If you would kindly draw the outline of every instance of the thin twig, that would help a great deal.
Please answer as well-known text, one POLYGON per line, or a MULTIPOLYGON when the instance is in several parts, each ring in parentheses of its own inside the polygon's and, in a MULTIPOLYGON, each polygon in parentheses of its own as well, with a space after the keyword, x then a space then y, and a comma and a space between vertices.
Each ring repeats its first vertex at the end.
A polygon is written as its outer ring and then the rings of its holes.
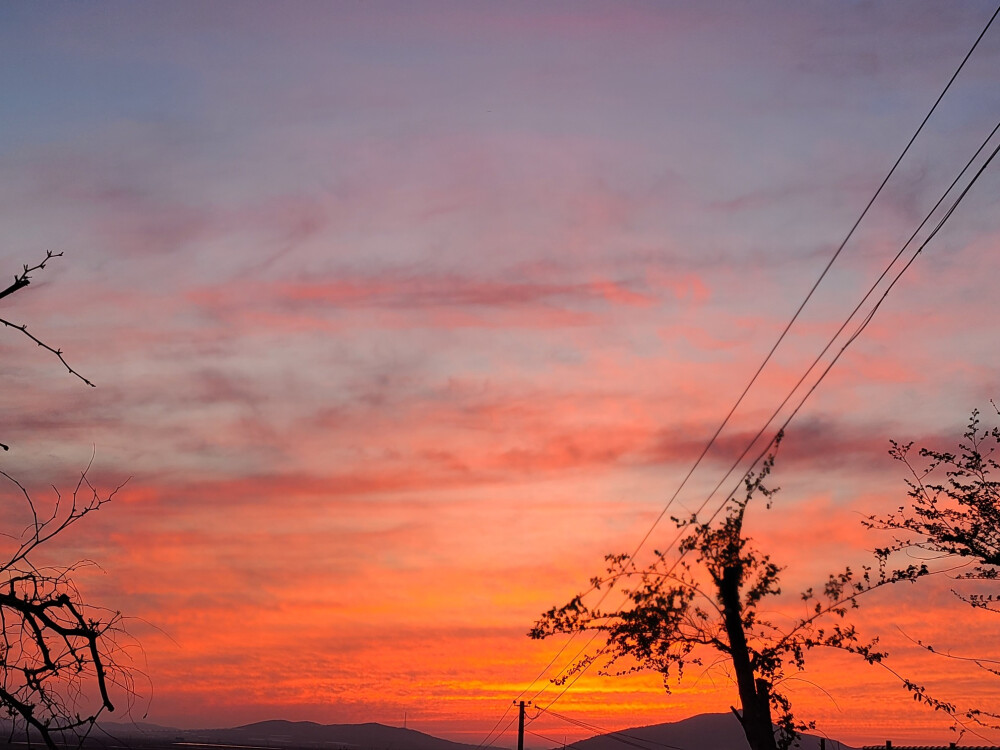
POLYGON ((12 328, 21 332, 39 346, 54 354, 66 368, 69 373, 75 376, 91 387, 96 387, 95 384, 75 370, 68 364, 63 355, 62 350, 55 349, 42 341, 27 330, 27 324, 18 325, 0 317, 0 323, 7 327, 12 328))
POLYGON ((13 283, 8 287, 0 292, 0 299, 9 295, 30 284, 30 278, 29 274, 37 270, 44 269, 46 264, 50 259, 63 256, 63 252, 55 253, 51 251, 46 251, 46 257, 39 263, 33 266, 24 265, 22 273, 15 275, 13 283))

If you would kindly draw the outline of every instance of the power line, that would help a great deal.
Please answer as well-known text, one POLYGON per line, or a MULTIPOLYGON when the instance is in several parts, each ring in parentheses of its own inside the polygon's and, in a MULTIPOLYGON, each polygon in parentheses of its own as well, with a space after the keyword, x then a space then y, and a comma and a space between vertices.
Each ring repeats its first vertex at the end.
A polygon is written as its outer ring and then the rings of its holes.
MULTIPOLYGON (((890 283, 857 329, 836 354, 747 470, 751 471, 766 455, 773 445, 779 433, 785 429, 850 345, 857 339, 871 321, 887 295, 918 256, 944 225, 1000 150, 999 144, 977 171, 937 224, 890 283)), ((796 384, 715 487, 698 508, 696 514, 701 512, 791 398, 860 308, 885 277, 915 237, 982 152, 1000 128, 998 123, 962 169, 915 231, 855 308, 814 361, 806 373, 796 384)), ((607 648, 607 643, 598 650, 590 661, 581 665, 578 671, 568 680, 561 690, 542 710, 547 710, 568 691, 596 659, 603 655, 607 648)), ((724 508, 729 499, 739 490, 738 482, 706 522, 711 523, 724 508)), ((680 563, 685 555, 681 554, 660 578, 668 577, 680 563)), ((588 646, 595 640, 600 631, 596 631, 588 642, 588 646)), ((684 530, 680 530, 670 546, 675 544, 684 530)))
MULTIPOLYGON (((694 463, 682 480, 657 517, 653 522, 638 544, 629 559, 633 559, 644 546, 655 529, 662 520, 693 474, 705 457, 746 396, 749 391, 756 381, 763 370, 770 361, 777 349, 785 338, 788 332, 797 320, 801 313, 812 297, 819 285, 823 281, 833 264, 838 258, 848 242, 877 199, 916 139, 958 76, 997 16, 1000 12, 1000 4, 998 6, 956 69, 911 137, 876 190, 872 197, 866 205, 852 226, 847 234, 823 269, 819 276, 812 286, 779 336, 775 343, 771 348, 760 365, 752 376, 734 404, 710 438, 694 463)), ((548 671, 551 667, 565 651, 576 635, 574 631, 549 662, 519 695, 519 698, 529 691, 548 671)), ((557 675, 562 674, 572 664, 577 661, 579 657, 590 645, 596 637, 596 632, 576 657, 568 663, 566 667, 560 669, 557 675)), ((556 699, 566 692, 571 685, 585 672, 589 665, 581 667, 579 672, 559 694, 556 699)), ((766 424, 762 431, 753 439, 737 461, 739 463, 766 428, 766 424)), ((608 595, 613 588, 614 584, 613 581, 602 595, 599 600, 596 606, 600 605, 608 595)), ((829 370, 829 366, 827 369, 806 396, 810 395, 829 370)), ((509 705, 508 708, 491 732, 495 731, 496 727, 501 723, 509 710, 509 705)), ((678 534, 667 549, 672 548, 678 541, 680 534, 678 534)), ((805 400, 803 400, 791 415, 794 416, 805 400)), ((536 697, 545 691, 545 687, 536 694, 536 697)), ((721 481, 724 482, 726 477, 730 475, 732 468, 721 481)), ((857 311, 857 307, 848 319, 849 320, 857 311)), ((855 334, 855 338, 863 329, 863 327, 855 334)), ((713 516, 713 518, 721 511, 721 507, 713 516)), ((585 594, 595 589, 592 586, 585 594)), ((751 467, 751 469, 760 459, 759 457, 751 467)), ((835 363, 839 357, 839 353, 834 360, 835 363)), ((949 212, 945 218, 946 221, 951 212, 949 212)), ((963 193, 959 200, 964 197, 965 193, 963 193)), ((706 500, 702 507, 707 504, 708 500, 706 500)), ((554 700, 547 705, 551 706, 554 700)), ((918 252, 923 249, 923 244, 918 252)), ((953 211, 957 204, 951 209, 953 211)), ((871 314, 875 314, 873 309, 871 314)), ((769 446, 773 443, 773 438, 769 446)), ((978 179, 978 175, 974 179, 978 179)), ((786 424, 790 421, 790 417, 786 424)))
POLYGON ((665 506, 638 544, 631 557, 638 553, 661 521, 678 495, 706 455, 784 339, 837 259, 913 144, 959 74, 1000 11, 1000 4, 976 39, 880 184, 820 274, 739 396, 665 506))
MULTIPOLYGON (((926 223, 986 146, 1000 126, 1000 122, 997 125, 951 184, 908 240, 851 313, 800 379, 765 424, 752 439, 730 468, 698 509, 698 514, 702 511, 721 486, 739 465, 762 435, 816 366, 835 341, 888 273, 926 223)), ((882 296, 870 312, 860 327, 837 354, 783 424, 781 430, 785 429, 830 370, 851 343, 857 338, 867 325, 891 289, 920 252, 937 233, 954 211, 985 168, 996 154, 995 151, 972 179, 938 225, 924 241, 910 260, 891 283, 882 296)), ((998 7, 964 59, 956 72, 949 81, 945 89, 935 102, 930 112, 934 110, 953 81, 993 21, 1000 12, 1000 5, 998 7)), ((586 672, 593 660, 579 666, 579 670, 547 706, 551 706, 586 672)), ((563 672, 578 660, 594 641, 600 631, 596 631, 585 645, 559 674, 563 672)), ((777 435, 777 432, 753 462, 747 470, 751 471, 761 461, 773 445, 777 435)), ((678 493, 675 493, 645 536, 637 549, 637 551, 648 538, 655 527, 663 517, 678 493)), ((709 519, 710 523, 725 506, 725 502, 738 490, 739 484, 728 494, 725 500, 709 519)), ((683 534, 683 530, 678 530, 678 533, 666 549, 671 549, 677 542, 683 534)), ((600 598, 595 607, 599 607, 613 587, 613 582, 600 598)), ((605 651, 607 647, 602 647, 594 656, 599 658, 605 651)), ((918 129, 917 134, 930 117, 929 112, 918 129)), ((669 575, 675 568, 680 559, 678 559, 665 575, 669 575)), ((862 218, 874 201, 874 196, 862 214, 862 218)), ((832 263, 832 259, 821 275, 820 281, 832 263)), ((560 654, 576 634, 575 632, 560 651, 560 654)), ((791 324, 790 323, 782 333, 778 343, 788 330, 791 324)), ((546 688, 544 688, 534 695, 536 700, 546 688)), ((916 133, 907 145, 907 150, 915 139, 916 133)), ((888 175, 879 188, 880 192, 888 179, 888 175)), ((893 171, 901 160, 902 155, 893 166, 893 171)), ((842 243, 834 257, 844 248, 842 243)), ((796 313, 798 314, 804 306, 804 302, 796 313)), ((816 288, 815 284, 806 299, 816 288)), ((768 355, 768 359, 773 353, 775 346, 768 355)), ((759 368, 754 378, 761 372, 759 368)), ((857 221, 851 231, 857 227, 857 221)), ((712 440, 719 434, 718 430, 712 440)), ((699 460, 706 454, 705 450, 699 460)), ((537 683, 537 678, 532 684, 537 683)), ((907 153, 905 148, 903 154, 907 153)), ((727 420, 732 413, 727 416, 727 420)))
POLYGON ((534 736, 553 743, 557 746, 565 747, 566 743, 547 736, 541 734, 531 730, 525 729, 525 732, 534 736))
MULTIPOLYGON (((777 437, 789 424, 847 349, 867 327, 891 290, 928 244, 945 224, 1000 150, 999 144, 978 170, 934 228, 892 280, 858 328, 847 340, 792 411, 779 429, 746 471, 750 472, 761 461, 774 444, 777 437)), ((803 376, 749 444, 734 464, 698 508, 697 513, 701 512, 718 489, 774 419, 806 378, 803 376)), ((904 246, 904 250, 930 218, 1000 128, 999 122, 986 139, 921 223, 917 229, 904 246)), ((606 644, 601 647, 590 661, 581 665, 578 671, 556 696, 542 710, 547 710, 569 690, 597 658, 603 655, 607 648, 606 644)), ((711 523, 739 488, 738 482, 705 523, 711 523)), ((902 250, 896 256, 866 295, 866 300, 902 254, 902 250)), ((669 576, 677 567, 685 555, 681 554, 661 577, 669 576)), ((846 326, 860 307, 859 304, 834 336, 834 340, 846 326)), ((810 367, 810 372, 834 341, 830 341, 810 367)), ((597 636, 597 630, 588 643, 592 643, 597 636)))
MULTIPOLYGON (((595 631, 583 646, 577 652, 568 663, 558 674, 565 672, 570 666, 579 662, 586 652, 598 637, 600 631, 595 631)), ((535 702, 544 693, 548 686, 546 685, 534 694, 532 701, 535 702)), ((598 601, 595 606, 599 607, 610 591, 610 588, 598 601)), ((540 710, 544 711, 556 701, 552 701, 540 710)), ((602 648, 595 654, 598 656, 603 653, 604 649, 602 648)), ((569 685, 575 684, 575 678, 569 685)), ((567 644, 573 639, 567 639, 567 644)), ((567 689, 567 686, 559 695, 567 689)))
MULTIPOLYGON (((894 257, 795 384, 729 469, 698 509, 699 514, 722 485, 732 474, 766 430, 820 362, 864 304, 872 295, 919 233, 1000 129, 1000 121, 989 134, 894 257)), ((812 392, 819 384, 850 343, 856 339, 867 325, 888 293, 915 258, 940 229, 993 157, 992 154, 972 179, 941 221, 922 243, 905 266, 892 281, 879 300, 867 314, 863 323, 834 358, 780 429, 784 430, 812 392)), ((749 472, 761 461, 774 442, 774 437, 749 467, 749 472)), ((735 492, 739 485, 727 495, 727 501, 735 492)), ((708 520, 714 519, 721 508, 708 520)))
MULTIPOLYGON (((750 472, 761 461, 773 445, 778 434, 785 429, 850 345, 854 342, 867 327, 891 290, 927 245, 941 229, 1000 150, 999 144, 984 162, 938 223, 892 280, 857 329, 848 339, 792 411, 776 434, 767 444, 748 469, 750 472)), ((999 122, 962 170, 918 228, 917 232, 924 226, 961 177, 969 168, 986 146, 1000 127, 999 122)), ((804 378, 799 381, 769 420, 768 425, 803 382, 804 378)), ((876 286, 884 278, 890 268, 902 254, 901 250, 878 279, 876 286)), ((833 342, 832 339, 810 367, 810 372, 833 342)), ((837 337, 860 307, 860 304, 834 336, 837 337)), ((750 444, 754 444, 766 428, 766 424, 750 444)), ((727 496, 727 501, 738 489, 738 484, 727 496)), ((711 516, 710 521, 721 511, 724 504, 711 516)), ((911 243, 916 233, 907 242, 903 249, 911 243)), ((865 299, 875 290, 874 284, 865 299)))
POLYGON ((553 717, 586 729, 596 732, 627 745, 649 750, 654 747, 665 748, 669 750, 687 750, 678 746, 646 738, 642 738, 622 731, 610 730, 582 720, 569 717, 551 710, 547 710, 544 712, 553 717))
MULTIPOLYGON (((775 353, 829 271, 887 184, 948 91, 1000 12, 1000 4, 996 9, 967 52, 862 211, 819 275, 763 360, 677 487, 629 557, 633 559, 644 546, 653 532, 666 515, 681 492, 702 462, 775 353)), ((546 666, 521 694, 531 689, 563 653, 573 639, 572 634, 546 666)), ((613 587, 613 583, 600 598, 596 606, 600 605, 613 587)), ((744 458, 758 435, 738 460, 744 458)), ((676 544, 676 537, 666 549, 676 544)), ((591 587, 584 595, 595 589, 591 587)))
POLYGON ((499 726, 510 711, 510 705, 508 707, 486 737, 477 746, 477 750, 481 750, 493 746, 511 727, 518 717, 512 717, 502 731, 493 736, 499 726))

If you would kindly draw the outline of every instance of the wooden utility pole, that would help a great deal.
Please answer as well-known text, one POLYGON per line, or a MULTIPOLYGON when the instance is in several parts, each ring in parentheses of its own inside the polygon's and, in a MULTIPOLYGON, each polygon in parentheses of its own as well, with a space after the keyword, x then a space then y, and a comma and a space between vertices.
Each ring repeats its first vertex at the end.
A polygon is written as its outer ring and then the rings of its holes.
POLYGON ((526 703, 526 702, 522 700, 518 702, 514 701, 519 707, 518 734, 518 739, 517 750, 524 750, 524 735, 525 713, 525 709, 526 705, 530 705, 530 701, 526 703))

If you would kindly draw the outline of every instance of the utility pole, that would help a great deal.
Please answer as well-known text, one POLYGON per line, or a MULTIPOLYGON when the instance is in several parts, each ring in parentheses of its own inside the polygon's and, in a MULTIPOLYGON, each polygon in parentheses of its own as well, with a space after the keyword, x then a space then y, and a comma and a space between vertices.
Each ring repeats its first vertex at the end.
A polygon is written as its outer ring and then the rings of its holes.
POLYGON ((519 706, 518 735, 518 741, 517 750, 524 750, 524 735, 525 713, 525 709, 526 705, 531 705, 530 701, 526 702, 522 700, 520 701, 515 701, 515 704, 519 706))

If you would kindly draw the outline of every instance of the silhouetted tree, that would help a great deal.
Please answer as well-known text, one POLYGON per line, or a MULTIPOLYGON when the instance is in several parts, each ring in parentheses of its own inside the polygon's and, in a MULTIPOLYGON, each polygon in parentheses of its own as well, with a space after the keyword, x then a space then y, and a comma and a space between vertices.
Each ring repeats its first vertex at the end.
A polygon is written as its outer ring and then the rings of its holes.
MULTIPOLYGON (((845 650, 874 665, 887 655, 877 647, 877 639, 864 640, 846 617, 862 595, 889 584, 914 580, 928 572, 921 564, 894 570, 887 569, 888 550, 879 551, 874 564, 856 573, 849 567, 829 577, 819 590, 809 589, 800 596, 805 610, 790 626, 778 626, 765 615, 764 601, 780 594, 780 566, 752 544, 744 532, 744 517, 753 497, 762 495, 768 507, 775 490, 764 485, 773 467, 773 455, 767 458, 758 474, 747 474, 742 498, 729 497, 719 522, 674 518, 679 529, 687 530, 674 553, 656 551, 652 565, 640 569, 629 555, 610 555, 607 575, 592 580, 593 591, 619 586, 627 599, 619 608, 607 610, 586 603, 584 593, 573 598, 568 604, 547 611, 528 634, 534 638, 581 631, 602 631, 607 643, 599 652, 586 655, 563 680, 599 659, 603 673, 621 674, 650 668, 662 673, 668 693, 671 682, 681 679, 687 666, 727 662, 736 685, 740 709, 733 708, 752 750, 776 750, 790 746, 800 731, 813 725, 795 719, 789 698, 780 689, 789 668, 802 669, 808 651, 821 646, 845 650)), ((924 695, 920 687, 906 682, 917 698, 939 708, 950 708, 924 695)))
MULTIPOLYGON (((886 517, 871 516, 864 522, 869 528, 893 531, 895 535, 889 552, 910 552, 917 548, 932 557, 954 559, 965 563, 955 577, 958 583, 979 581, 996 582, 1000 575, 1000 481, 994 478, 1000 467, 995 455, 1000 442, 1000 427, 981 427, 979 410, 973 410, 956 452, 921 448, 917 451, 920 461, 912 460, 913 442, 903 443, 891 442, 890 455, 905 465, 909 473, 906 480, 910 502, 886 517)), ((916 639, 917 644, 935 654, 973 664, 987 672, 1000 677, 1000 668, 995 660, 954 654, 916 639)), ((975 608, 997 613, 1000 609, 1000 594, 966 592, 957 588, 952 590, 957 597, 975 608)), ((992 728, 1000 728, 1000 714, 980 708, 965 709, 962 714, 967 720, 992 728)))
MULTIPOLYGON (((56 741, 83 740, 103 711, 113 711, 112 687, 122 687, 131 694, 130 674, 115 661, 121 652, 119 639, 124 635, 121 614, 85 604, 72 578, 81 563, 60 567, 35 563, 36 557, 67 529, 111 500, 119 488, 102 494, 89 481, 85 470, 67 498, 57 490, 49 510, 42 510, 24 486, 4 469, 0 469, 6 488, 0 491, 0 500, 4 505, 4 520, 9 524, 23 524, 21 533, 4 534, 0 547, 0 708, 10 721, 11 733, 23 729, 29 738, 40 738, 49 748, 56 748, 56 741)), ((41 263, 25 267, 10 286, 0 292, 0 300, 30 284, 30 275, 59 255, 49 252, 41 263)), ((60 351, 44 343, 22 326, 0 318, 0 324, 18 331, 60 359, 69 372, 88 384, 93 384, 69 366, 60 351)))
MULTIPOLYGON (((893 552, 915 547, 940 556, 951 556, 964 560, 968 567, 956 577, 967 580, 996 580, 1000 574, 1000 481, 992 478, 1000 467, 994 455, 1000 443, 1000 427, 981 428, 978 410, 973 409, 957 453, 920 448, 918 454, 923 465, 918 467, 911 459, 912 442, 904 444, 891 441, 890 455, 905 465, 911 475, 906 479, 910 504, 899 507, 896 512, 884 517, 870 516, 865 523, 871 528, 894 530, 897 534, 892 546, 893 552)), ((955 594, 974 607, 996 611, 1000 600, 996 594, 965 594, 956 590, 955 594)))

